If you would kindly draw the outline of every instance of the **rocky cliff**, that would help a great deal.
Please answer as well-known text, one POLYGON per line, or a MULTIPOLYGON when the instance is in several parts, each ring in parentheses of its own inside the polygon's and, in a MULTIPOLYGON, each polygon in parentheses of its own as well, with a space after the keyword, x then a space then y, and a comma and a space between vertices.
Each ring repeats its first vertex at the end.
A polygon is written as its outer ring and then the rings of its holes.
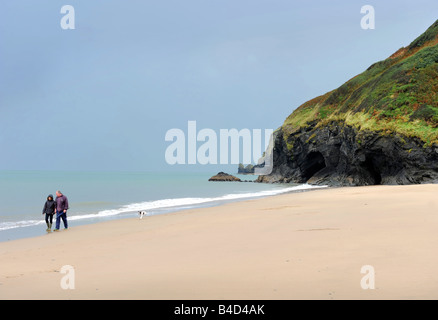
POLYGON ((433 182, 438 181, 438 145, 424 148, 424 142, 419 138, 403 136, 395 133, 384 133, 365 130, 359 130, 342 122, 334 121, 322 127, 316 127, 316 123, 310 123, 307 127, 302 127, 287 136, 287 141, 283 139, 282 129, 277 131, 274 148, 274 170, 269 176, 259 176, 257 182, 289 182, 344 186, 361 185, 394 184, 407 184, 433 182), (290 150, 287 143, 292 144, 290 150))
POLYGON ((411 43, 408 47, 402 48, 386 60, 373 64, 366 71, 350 80, 339 88, 307 102, 295 110, 275 133, 273 155, 273 170, 270 175, 258 177, 258 182, 289 182, 336 185, 407 184, 433 182, 438 182, 438 20, 426 32, 411 43))

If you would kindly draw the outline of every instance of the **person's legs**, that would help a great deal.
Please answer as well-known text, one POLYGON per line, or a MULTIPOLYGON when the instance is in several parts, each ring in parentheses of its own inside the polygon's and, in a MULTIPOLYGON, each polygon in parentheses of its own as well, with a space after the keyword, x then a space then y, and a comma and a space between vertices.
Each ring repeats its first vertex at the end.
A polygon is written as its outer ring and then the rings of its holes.
POLYGON ((57 210, 56 215, 56 221, 55 230, 59 230, 60 226, 60 221, 62 213, 63 212, 58 212, 57 210))
POLYGON ((62 213, 61 217, 64 225, 64 228, 67 229, 68 227, 67 217, 67 213, 62 213))
POLYGON ((46 213, 45 216, 45 220, 47 227, 46 231, 47 230, 50 228, 49 225, 49 217, 50 215, 46 213))
POLYGON ((53 220, 53 214, 48 214, 49 218, 48 216, 49 223, 48 221, 48 227, 50 231, 52 226, 53 220))

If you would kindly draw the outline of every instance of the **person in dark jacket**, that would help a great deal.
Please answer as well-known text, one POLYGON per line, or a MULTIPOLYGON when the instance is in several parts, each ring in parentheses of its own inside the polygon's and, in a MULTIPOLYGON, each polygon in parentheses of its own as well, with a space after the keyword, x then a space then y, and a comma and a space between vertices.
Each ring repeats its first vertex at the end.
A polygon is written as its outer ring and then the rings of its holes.
POLYGON ((68 229, 67 215, 67 211, 69 208, 68 200, 66 196, 64 195, 58 190, 56 193, 56 201, 55 199, 56 205, 56 225, 54 231, 59 231, 60 225, 60 220, 62 219, 64 226, 65 229, 68 229))
POLYGON ((56 203, 53 198, 53 195, 51 194, 47 196, 47 201, 45 202, 42 214, 44 215, 45 213, 45 219, 47 226, 46 232, 47 231, 51 231, 52 224, 53 220, 53 215, 55 214, 56 208, 56 203))

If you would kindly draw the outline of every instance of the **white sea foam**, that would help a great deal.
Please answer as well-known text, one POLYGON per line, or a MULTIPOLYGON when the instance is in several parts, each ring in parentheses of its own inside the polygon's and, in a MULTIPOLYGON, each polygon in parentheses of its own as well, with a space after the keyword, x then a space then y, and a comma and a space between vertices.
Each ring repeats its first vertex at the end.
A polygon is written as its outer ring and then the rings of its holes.
POLYGON ((24 220, 20 221, 16 221, 4 222, 0 222, 0 231, 17 228, 33 226, 45 223, 45 221, 43 220, 24 220))
MULTIPOLYGON (((239 193, 229 194, 217 197, 191 198, 180 198, 166 199, 142 202, 129 204, 116 209, 104 210, 91 214, 87 214, 69 215, 68 220, 77 220, 103 218, 141 211, 158 211, 161 209, 167 210, 172 209, 197 207, 197 206, 211 203, 213 204, 242 199, 247 199, 263 197, 276 195, 290 192, 307 190, 319 188, 323 188, 326 186, 313 186, 306 184, 298 185, 298 186, 247 193, 239 193)), ((22 221, 0 222, 0 231, 17 228, 33 226, 46 223, 42 220, 24 220, 22 221)))

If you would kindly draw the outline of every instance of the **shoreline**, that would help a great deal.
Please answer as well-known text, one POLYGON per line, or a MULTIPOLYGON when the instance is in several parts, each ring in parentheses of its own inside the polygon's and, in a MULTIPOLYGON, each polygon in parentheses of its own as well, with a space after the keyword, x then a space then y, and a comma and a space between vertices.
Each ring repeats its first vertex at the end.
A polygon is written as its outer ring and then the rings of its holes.
POLYGON ((227 203, 219 206, 184 210, 168 214, 95 223, 36 237, 0 242, 0 259, 2 263, 0 274, 0 299, 234 299, 436 299, 438 295, 438 275, 435 271, 438 267, 434 244, 438 242, 438 234, 435 229, 438 222, 438 200, 434 196, 438 190, 438 185, 413 185, 409 186, 378 186, 316 189, 311 192, 295 192, 256 199, 227 203), (376 286, 374 290, 362 290, 360 283, 363 276, 360 272, 363 265, 372 265, 376 271, 376 286), (66 265, 73 266, 75 271, 75 290, 65 290, 60 287, 62 277, 61 268, 66 265))
MULTIPOLYGON (((90 213, 86 214, 68 213, 69 228, 74 228, 80 226, 110 221, 134 218, 138 215, 136 209, 131 208, 130 211, 121 211, 126 207, 137 205, 141 203, 169 201, 178 201, 192 199, 193 203, 182 204, 173 206, 166 206, 153 209, 142 209, 153 215, 160 215, 179 212, 185 210, 198 209, 219 206, 229 203, 244 201, 255 199, 260 199, 271 196, 271 194, 266 195, 262 194, 275 192, 275 195, 316 190, 327 187, 325 186, 310 186, 306 184, 288 186, 281 184, 285 187, 274 192, 274 190, 257 191, 253 193, 245 193, 241 194, 237 193, 214 197, 196 198, 182 198, 162 199, 131 203, 118 207, 120 208, 102 210, 97 214, 90 213), (120 211, 120 213, 100 216, 99 213, 107 211, 120 211), (246 197, 239 197, 242 195, 249 195, 246 197)), ((13 227, 8 229, 0 230, 0 243, 21 239, 31 238, 45 235, 43 229, 45 228, 44 215, 39 220, 17 221, 11 223, 33 223, 30 225, 13 227)), ((54 216, 53 226, 56 219, 54 216)), ((61 228, 63 226, 61 221, 61 228)))

